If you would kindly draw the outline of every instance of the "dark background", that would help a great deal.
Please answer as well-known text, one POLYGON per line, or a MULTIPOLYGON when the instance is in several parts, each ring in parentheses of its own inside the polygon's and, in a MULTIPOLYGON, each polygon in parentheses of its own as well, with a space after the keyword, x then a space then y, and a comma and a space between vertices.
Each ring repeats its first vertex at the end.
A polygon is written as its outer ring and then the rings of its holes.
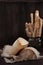
MULTIPOLYGON (((43 19, 43 2, 36 0, 30 1, 32 0, 28 1, 24 0, 26 1, 17 1, 11 0, 7 1, 9 0, 4 1, 6 0, 1 0, 0 3, 0 49, 3 45, 8 44, 13 44, 13 43, 18 37, 22 37, 28 40, 28 37, 26 36, 25 29, 25 24, 26 22, 30 22, 30 13, 33 12, 34 14, 35 10, 39 10, 40 12, 40 17, 42 17, 43 19)), ((43 38, 43 33, 42 36, 43 38)))
MULTIPOLYGON (((25 22, 30 22, 30 13, 33 12, 34 13, 37 8, 40 12, 40 17, 42 17, 43 19, 43 0, 0 0, 0 48, 1 48, 6 44, 13 44, 13 43, 18 37, 22 37, 28 40, 28 39, 25 32, 25 22)), ((31 61, 33 60, 30 61, 29 59, 29 61, 16 63, 10 64, 6 64, 3 59, 3 58, 0 57, 0 65, 4 65, 2 64, 7 65, 43 65, 43 60, 42 59, 36 60, 31 61)), ((43 56, 43 49, 41 49, 42 52, 41 53, 43 56)), ((43 31, 42 33, 42 38, 43 36, 43 31)), ((43 44, 42 43, 42 45, 43 45, 43 44)))

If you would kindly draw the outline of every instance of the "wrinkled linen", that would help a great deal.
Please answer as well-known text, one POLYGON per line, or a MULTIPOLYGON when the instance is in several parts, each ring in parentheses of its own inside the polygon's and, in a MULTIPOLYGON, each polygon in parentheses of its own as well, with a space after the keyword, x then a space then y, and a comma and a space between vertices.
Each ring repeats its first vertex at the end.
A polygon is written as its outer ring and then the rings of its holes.
POLYGON ((28 49, 25 48, 20 51, 18 55, 14 55, 10 54, 9 53, 10 50, 9 50, 11 47, 9 44, 6 48, 6 50, 4 46, 3 50, 0 50, 1 54, 1 58, 2 56, 3 58, 4 59, 6 63, 12 63, 22 61, 30 60, 39 59, 39 57, 42 58, 43 56, 40 57, 40 54, 35 48, 31 47, 31 48, 36 50, 36 52, 34 53, 33 51, 29 50, 29 47, 26 48, 28 49), (35 53, 37 54, 38 53, 37 57, 35 54, 35 53))

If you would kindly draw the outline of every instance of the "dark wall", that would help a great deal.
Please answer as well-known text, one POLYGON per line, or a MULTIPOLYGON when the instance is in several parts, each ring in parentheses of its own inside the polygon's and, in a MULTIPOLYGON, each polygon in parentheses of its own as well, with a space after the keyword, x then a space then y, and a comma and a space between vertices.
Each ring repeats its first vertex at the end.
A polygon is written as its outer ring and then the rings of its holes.
POLYGON ((0 0, 2 2, 43 2, 43 0, 0 0))
MULTIPOLYGON (((33 12, 37 9, 40 11, 40 17, 42 17, 43 19, 43 2, 0 2, 0 46, 5 44, 9 44, 7 43, 11 44, 20 36, 24 38, 28 39, 25 32, 25 22, 30 22, 30 13, 33 12)), ((43 38, 43 33, 42 36, 43 38)))
POLYGON ((13 42, 13 40, 15 40, 18 36, 19 32, 18 34, 19 24, 19 19, 18 21, 19 17, 19 4, 17 3, 18 4, 14 3, 0 3, 0 44, 4 43, 3 44, 9 43, 12 44, 9 42, 13 42))

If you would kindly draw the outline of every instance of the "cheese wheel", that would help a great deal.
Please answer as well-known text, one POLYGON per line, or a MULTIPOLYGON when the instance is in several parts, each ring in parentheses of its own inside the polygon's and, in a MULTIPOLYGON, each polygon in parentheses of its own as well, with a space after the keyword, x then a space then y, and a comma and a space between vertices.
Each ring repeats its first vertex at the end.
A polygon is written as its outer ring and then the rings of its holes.
POLYGON ((38 52, 35 48, 31 47, 27 47, 23 49, 20 53, 21 54, 19 54, 22 60, 26 60, 31 59, 31 60, 34 59, 38 59, 40 55, 39 50, 38 52))

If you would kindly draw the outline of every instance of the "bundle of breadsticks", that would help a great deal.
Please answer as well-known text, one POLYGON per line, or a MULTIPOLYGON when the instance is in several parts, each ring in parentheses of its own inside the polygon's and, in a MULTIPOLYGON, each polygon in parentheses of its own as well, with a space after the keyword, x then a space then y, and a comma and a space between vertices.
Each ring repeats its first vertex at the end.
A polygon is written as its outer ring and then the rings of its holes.
MULTIPOLYGON (((17 38, 15 42, 11 45, 5 45, 2 51, 1 49, 0 52, 1 57, 3 57, 6 63, 12 63, 22 61, 26 60, 24 61, 28 60, 41 59, 43 58, 43 56, 41 56, 39 51, 33 47, 29 47, 29 41, 28 41, 25 39, 21 37, 17 38)), ((31 13, 31 23, 27 23, 25 24, 26 28, 26 32, 28 37, 40 37, 41 36, 42 28, 42 20, 39 16, 39 11, 36 11, 35 14, 35 22, 33 22, 33 13, 31 13)))
POLYGON ((39 16, 39 11, 37 10, 35 11, 35 17, 33 16, 33 13, 30 14, 30 17, 31 17, 31 22, 28 23, 27 22, 25 23, 25 27, 26 27, 25 30, 26 30, 26 33, 28 37, 41 37, 41 34, 42 34, 42 24, 43 24, 43 19, 42 18, 40 18, 40 16, 39 16), (34 19, 35 18, 35 19, 34 19))

